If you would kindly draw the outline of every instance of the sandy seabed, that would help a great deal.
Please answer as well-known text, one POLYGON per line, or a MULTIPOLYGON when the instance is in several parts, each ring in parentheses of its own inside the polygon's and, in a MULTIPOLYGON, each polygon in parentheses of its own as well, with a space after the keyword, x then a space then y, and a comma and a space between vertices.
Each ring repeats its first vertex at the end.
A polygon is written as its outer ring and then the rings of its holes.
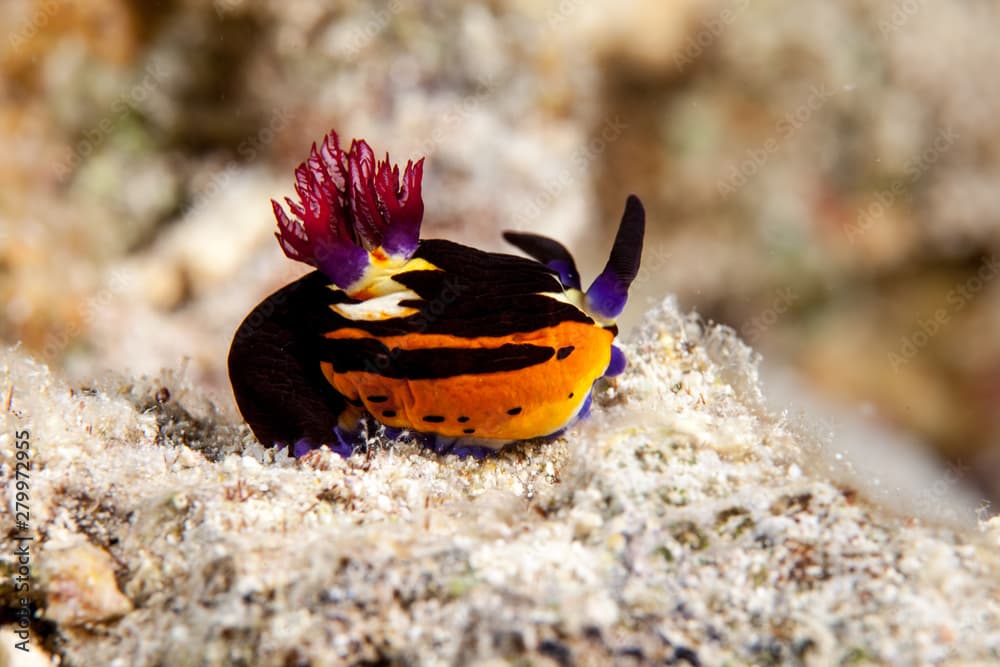
POLYGON ((1000 522, 983 518, 978 532, 929 525, 888 512, 828 474, 816 443, 764 409, 754 353, 728 330, 682 314, 671 299, 652 311, 625 347, 631 364, 623 377, 599 389, 593 415, 553 443, 519 445, 485 461, 435 455, 415 444, 371 436, 369 449, 345 459, 321 450, 299 460, 257 445, 245 427, 193 410, 194 391, 150 381, 72 389, 14 347, 0 354, 8 408, 0 413, 0 463, 7 509, 16 509, 16 451, 30 450, 29 525, 17 527, 9 510, 2 515, 2 603, 15 623, 3 630, 0 665, 61 665, 616 664, 994 664, 1000 660, 1000 522), (18 536, 30 540, 30 654, 16 650, 18 536))

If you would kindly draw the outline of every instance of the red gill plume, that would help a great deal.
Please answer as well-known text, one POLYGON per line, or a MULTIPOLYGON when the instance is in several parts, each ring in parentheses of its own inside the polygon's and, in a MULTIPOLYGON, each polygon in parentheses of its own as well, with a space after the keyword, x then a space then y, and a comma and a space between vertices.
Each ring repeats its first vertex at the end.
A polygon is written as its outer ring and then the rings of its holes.
POLYGON ((423 158, 416 162, 408 161, 400 179, 400 167, 391 163, 387 153, 384 161, 376 161, 372 148, 363 140, 353 140, 348 151, 341 150, 337 133, 331 130, 319 147, 313 143, 308 159, 295 169, 295 189, 300 201, 284 198, 292 219, 279 203, 271 200, 278 226, 277 239, 287 257, 320 268, 338 287, 347 287, 361 276, 369 262, 369 253, 379 248, 392 257, 408 258, 417 247, 423 212, 421 189, 423 158))

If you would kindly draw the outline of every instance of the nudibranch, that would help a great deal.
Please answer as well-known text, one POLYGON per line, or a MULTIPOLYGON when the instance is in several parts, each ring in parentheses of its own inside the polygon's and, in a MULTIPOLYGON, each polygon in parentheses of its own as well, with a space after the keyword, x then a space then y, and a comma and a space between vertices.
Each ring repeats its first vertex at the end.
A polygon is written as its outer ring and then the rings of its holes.
POLYGON ((244 320, 234 336, 227 363, 237 406, 261 444, 288 446, 298 456, 324 444, 347 456, 374 419, 393 433, 409 431, 440 452, 481 453, 520 440, 556 435, 587 413, 596 380, 622 372, 625 356, 613 343, 630 284, 638 271, 644 234, 644 210, 637 196, 629 196, 606 267, 585 292, 573 258, 560 242, 531 233, 505 232, 504 238, 531 258, 487 252, 444 240, 418 238, 424 210, 421 194, 423 160, 407 163, 403 172, 388 159, 379 161, 365 140, 353 140, 348 151, 342 150, 336 133, 332 131, 295 171, 296 202, 286 197, 287 210, 272 199, 279 245, 287 256, 317 269, 265 298, 244 320))

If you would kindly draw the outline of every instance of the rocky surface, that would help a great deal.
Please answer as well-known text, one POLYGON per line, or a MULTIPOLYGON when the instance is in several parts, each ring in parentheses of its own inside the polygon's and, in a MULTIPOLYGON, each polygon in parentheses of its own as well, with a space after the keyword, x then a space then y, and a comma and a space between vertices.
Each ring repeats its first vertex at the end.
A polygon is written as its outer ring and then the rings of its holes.
POLYGON ((0 357, 6 405, 0 415, 0 462, 6 507, 14 507, 15 439, 30 442, 30 525, 17 528, 9 511, 0 517, 4 574, 0 602, 9 610, 21 604, 11 588, 15 535, 31 535, 32 660, 44 658, 43 649, 66 665, 521 664, 950 664, 988 664, 1000 660, 1000 522, 981 515, 978 530, 951 529, 883 508, 839 479, 834 453, 765 410, 753 352, 726 328, 707 326, 668 301, 652 311, 625 349, 632 363, 624 376, 600 389, 593 415, 551 444, 524 443, 482 462, 432 454, 414 444, 371 435, 368 450, 343 459, 322 450, 297 461, 254 443, 244 427, 214 412, 202 393, 174 376, 71 388, 15 347, 0 357))
POLYGON ((426 233, 498 249, 503 228, 529 228, 559 236, 580 256, 583 269, 599 266, 626 193, 640 193, 650 213, 649 244, 636 296, 659 301, 669 289, 684 305, 737 328, 750 343, 847 405, 868 404, 883 420, 930 443, 986 495, 1000 498, 1000 423, 995 408, 1000 390, 1000 289, 1000 201, 993 186, 1000 171, 1000 92, 992 65, 999 57, 996 7, 988 3, 955 3, 801 0, 603 0, 371 2, 348 0, 329 7, 306 0, 192 0, 146 3, 117 0, 8 0, 0 6, 0 336, 85 382, 108 367, 138 375, 187 362, 187 375, 225 401, 224 350, 240 317, 288 274, 272 242, 268 198, 289 194, 291 170, 309 145, 333 127, 400 158, 428 156, 426 233))

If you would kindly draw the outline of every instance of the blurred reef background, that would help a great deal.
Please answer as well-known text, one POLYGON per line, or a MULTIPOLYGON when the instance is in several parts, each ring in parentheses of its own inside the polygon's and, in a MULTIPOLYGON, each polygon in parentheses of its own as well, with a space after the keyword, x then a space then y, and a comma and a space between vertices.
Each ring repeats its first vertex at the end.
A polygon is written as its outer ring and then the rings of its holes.
POLYGON ((31 443, 30 526, 0 511, 0 667, 51 665, 572 664, 995 665, 1000 646, 1000 242, 1000 3, 909 0, 627 0, 318 2, 313 0, 3 0, 0 4, 0 485, 7 508, 15 505, 14 440, 31 443), (525 443, 482 462, 432 454, 413 442, 370 436, 366 450, 344 459, 323 450, 297 460, 256 443, 235 411, 224 366, 232 333, 256 302, 307 270, 279 252, 269 200, 291 194, 293 168, 331 127, 401 161, 426 156, 424 234, 500 251, 503 229, 527 229, 560 238, 577 254, 585 281, 603 264, 627 194, 638 193, 648 208, 647 248, 623 329, 630 368, 596 390, 594 415, 551 443, 525 443), (31 547, 28 593, 15 590, 15 544, 31 547), (14 649, 21 619, 30 627, 31 654, 14 649))
POLYGON ((987 2, 772 0, 640 0, 315 2, 311 0, 4 0, 0 12, 0 335, 79 384, 107 372, 151 375, 178 368, 225 412, 233 410, 224 368, 229 340, 239 321, 260 298, 302 272, 276 248, 268 199, 291 193, 293 167, 328 129, 366 139, 398 160, 427 156, 425 233, 500 250, 500 229, 531 229, 563 239, 581 258, 585 275, 597 271, 628 193, 637 192, 647 205, 650 228, 644 267, 631 309, 633 319, 668 292, 712 320, 731 325, 765 357, 765 368, 783 369, 838 414, 861 415, 951 461, 977 493, 1000 499, 1000 94, 999 4, 987 2))

